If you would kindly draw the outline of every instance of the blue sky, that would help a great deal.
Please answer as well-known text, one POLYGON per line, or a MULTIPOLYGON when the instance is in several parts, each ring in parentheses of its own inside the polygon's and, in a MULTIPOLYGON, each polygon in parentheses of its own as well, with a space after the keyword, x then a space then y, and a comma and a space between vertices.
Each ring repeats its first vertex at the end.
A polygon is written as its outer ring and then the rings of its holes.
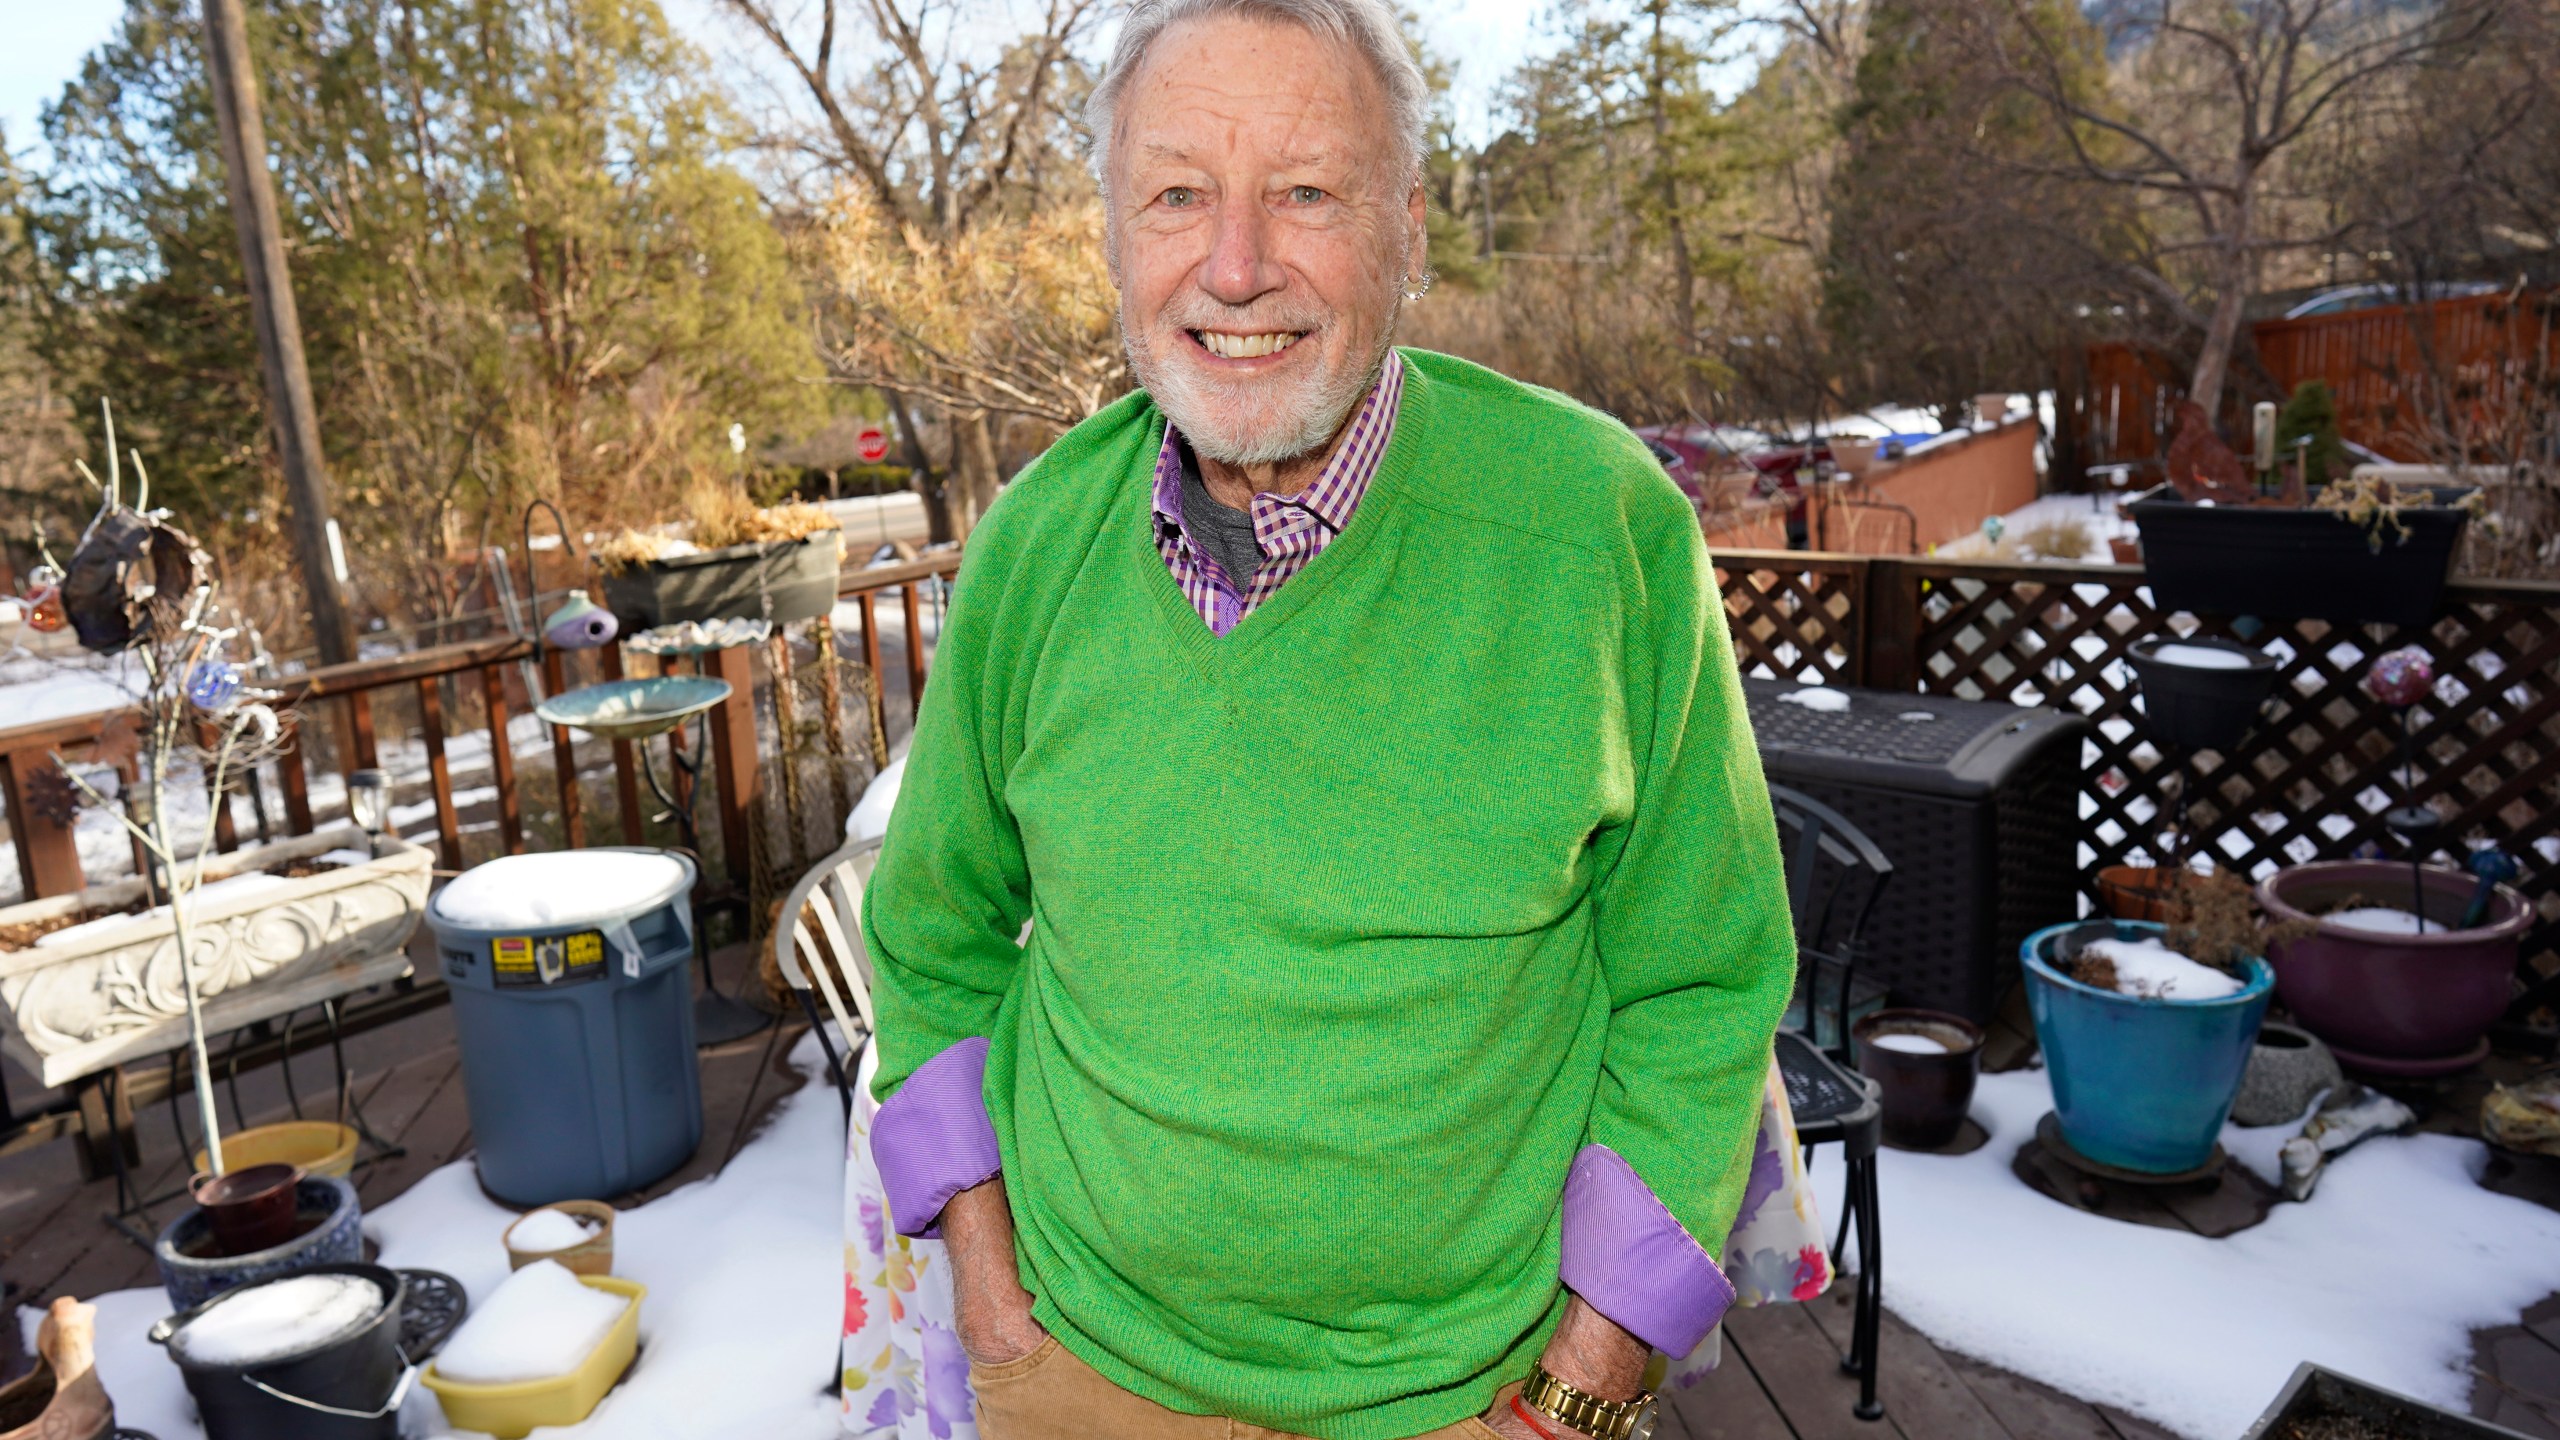
MULTIPOLYGON (((122 9, 122 0, 5 0, 10 13, 5 44, 0 44, 0 129, 12 151, 24 155, 35 142, 38 112, 76 72, 82 56, 110 33, 122 9)), ((1462 132, 1473 140, 1485 134, 1493 96, 1503 76, 1537 46, 1537 20, 1548 0, 1416 0, 1430 47, 1451 62, 1455 70, 1455 100, 1462 132)), ((675 22, 717 56, 736 45, 716 15, 712 0, 663 0, 675 22)), ((1008 9, 1008 0, 982 0, 992 13, 1008 9)))

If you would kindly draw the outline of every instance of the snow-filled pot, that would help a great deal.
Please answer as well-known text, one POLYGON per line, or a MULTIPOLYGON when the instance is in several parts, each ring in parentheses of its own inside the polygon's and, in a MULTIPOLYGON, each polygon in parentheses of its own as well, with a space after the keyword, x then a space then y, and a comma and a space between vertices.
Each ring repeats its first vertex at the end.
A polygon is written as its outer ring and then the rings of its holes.
POLYGON ((511 1224, 502 1236, 512 1270, 543 1260, 550 1260, 579 1275, 611 1275, 613 1267, 615 1209, 599 1201, 565 1200, 530 1211, 511 1224))
POLYGON ((438 894, 429 915, 451 1000, 480 1179, 491 1195, 527 1208, 568 1199, 595 1199, 644 1187, 684 1164, 701 1140, 702 1110, 690 983, 692 861, 678 852, 621 846, 500 857, 467 871, 438 894))
POLYGON ((2050 926, 2029 935, 2020 948, 2030 1004, 2063 1137, 2079 1154, 2104 1165, 2147 1174, 2180 1174, 2208 1163, 2237 1091, 2274 987, 2273 972, 2254 956, 2237 991, 2210 999, 2144 998, 2082 983, 2059 968, 2063 941, 2076 933, 2133 942, 2161 938, 2166 927, 2146 921, 2102 921, 2050 926))
MULTIPOLYGON (((2269 946, 2282 1000, 2304 1027, 2322 1039, 2350 1067, 2387 1075, 2419 1076, 2449 1073, 2478 1062, 2487 1052, 2486 1032, 2511 1003, 2520 939, 2533 922, 2534 908, 2519 892, 2501 884, 2491 897, 2486 924, 2469 929, 2412 933, 2364 928, 2327 917, 2348 907, 2403 910, 2414 900, 2411 866, 2387 861, 2327 861, 2283 868, 2259 885, 2258 903, 2277 924, 2313 931, 2269 946)), ((2479 882, 2467 873, 2427 866, 2416 883, 2428 920, 2442 927, 2457 924, 2479 882)))
POLYGON ((158 1323, 149 1334, 180 1368, 209 1440, 396 1440, 400 1406, 416 1376, 400 1349, 404 1280, 397 1272, 370 1264, 333 1264, 240 1287, 158 1323))
POLYGON ((361 1212, 355 1188, 343 1177, 309 1176, 296 1186, 297 1235, 269 1249, 238 1256, 216 1254, 209 1218, 201 1208, 188 1206, 161 1231, 153 1248, 165 1291, 174 1307, 185 1311, 235 1287, 323 1265, 362 1259, 361 1212))
MULTIPOLYGON (((431 852, 389 836, 375 844, 354 826, 340 826, 280 843, 206 858, 204 887, 191 898, 189 917, 197 981, 207 1033, 219 1034, 408 974, 404 946, 422 917, 430 884, 431 852)), ((163 906, 145 913, 118 914, 146 898, 139 877, 0 909, 0 926, 39 929, 94 911, 100 918, 39 935, 18 949, 0 949, 0 1050, 55 1087, 131 1059, 161 1055, 188 1042, 188 1028, 173 918, 163 906)))
POLYGON ((459 1430, 483 1432, 503 1440, 517 1440, 539 1427, 573 1425, 583 1421, 630 1367, 637 1353, 640 1306, 648 1290, 638 1282, 607 1276, 578 1276, 582 1286, 626 1299, 628 1303, 597 1344, 572 1368, 556 1376, 503 1383, 469 1383, 451 1379, 429 1364, 421 1381, 436 1395, 448 1424, 459 1430))
POLYGON ((2127 657, 2139 681, 2145 728, 2156 742, 2182 750, 2225 752, 2242 738, 2273 690, 2279 670, 2274 656, 2229 640, 2202 636, 2193 638, 2157 637, 2135 643, 2127 657))
POLYGON ((1899 1148, 1928 1150, 1946 1146, 1957 1140, 1968 1114, 1979 1071, 1984 1030, 1961 1016, 1927 1009, 1891 1008, 1865 1016, 1851 1026, 1858 1072, 1879 1082, 1884 1141, 1899 1148))

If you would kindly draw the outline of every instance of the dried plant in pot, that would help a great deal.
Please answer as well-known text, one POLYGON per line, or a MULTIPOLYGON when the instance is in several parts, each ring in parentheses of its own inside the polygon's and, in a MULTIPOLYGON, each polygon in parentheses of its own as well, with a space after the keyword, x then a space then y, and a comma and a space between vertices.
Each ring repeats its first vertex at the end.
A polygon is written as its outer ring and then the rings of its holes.
POLYGON ((2333 480, 2312 500, 2297 474, 2274 494, 2261 493, 2243 462, 2216 438, 2200 405, 2180 401, 2179 425, 2166 461, 2176 495, 2142 500, 2126 508, 2139 526, 2148 580, 2160 609, 2220 614, 2420 625, 2433 618, 2453 557, 2477 502, 2449 503, 2433 491, 2397 488, 2384 481, 2333 480))
POLYGON ((2273 993, 2274 977, 2259 952, 2266 932, 2251 909, 2246 883, 2218 871, 2207 876, 2185 871, 2170 893, 2172 923, 2106 920, 2051 926, 2028 937, 2021 948, 2029 1001, 2055 1100, 2055 1121, 2065 1144, 2101 1166, 2147 1175, 2185 1175, 2211 1163, 2273 993), (2171 974, 2171 981, 2155 981, 2133 967, 2137 960, 2171 974), (2160 945, 2183 959, 2177 971, 2153 954, 2160 945))
POLYGON ((605 601, 626 636, 666 625, 734 619, 763 619, 780 626, 827 613, 835 603, 843 537, 833 516, 820 505, 794 504, 759 509, 726 485, 708 484, 689 489, 690 535, 678 536, 660 531, 624 530, 594 547, 593 558, 602 579, 605 601))

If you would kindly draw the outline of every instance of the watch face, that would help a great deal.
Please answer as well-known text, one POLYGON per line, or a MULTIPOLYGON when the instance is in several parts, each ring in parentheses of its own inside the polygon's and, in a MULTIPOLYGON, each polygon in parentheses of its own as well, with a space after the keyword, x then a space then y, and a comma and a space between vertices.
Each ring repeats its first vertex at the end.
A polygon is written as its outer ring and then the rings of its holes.
POLYGON ((1655 1433, 1659 1407, 1657 1401, 1645 1405, 1635 1418, 1632 1427, 1628 1432, 1627 1440, 1651 1440, 1655 1433))

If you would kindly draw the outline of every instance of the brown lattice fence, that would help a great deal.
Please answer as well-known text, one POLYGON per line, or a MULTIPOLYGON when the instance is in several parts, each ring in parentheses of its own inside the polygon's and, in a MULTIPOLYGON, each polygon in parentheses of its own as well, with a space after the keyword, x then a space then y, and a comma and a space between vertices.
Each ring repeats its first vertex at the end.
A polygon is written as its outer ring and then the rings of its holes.
POLYGON ((2420 630, 2279 620, 2240 633, 2228 622, 2154 608, 2138 566, 2014 565, 1737 551, 1717 557, 1739 659, 1748 673, 2073 709, 2091 718, 2098 732, 2083 754, 2081 868, 2085 888, 2102 865, 2158 861, 2181 784, 2175 767, 2146 739, 2126 650, 2156 633, 2230 635, 2269 650, 2283 661, 2275 708, 2235 753, 2194 758, 2196 833, 2230 869, 2260 877, 2281 864, 2347 856, 2369 843, 2393 849, 2381 812, 2413 800, 2446 815, 2448 843, 2494 838, 2515 853, 2543 918, 2526 947, 2540 975, 2560 973, 2560 615, 2560 585, 2506 582, 2453 585, 2434 623, 2420 630), (2428 647, 2440 678, 2435 698, 2410 714, 2420 761, 2404 788, 2394 718, 2357 688, 2372 657, 2410 642, 2428 647))

